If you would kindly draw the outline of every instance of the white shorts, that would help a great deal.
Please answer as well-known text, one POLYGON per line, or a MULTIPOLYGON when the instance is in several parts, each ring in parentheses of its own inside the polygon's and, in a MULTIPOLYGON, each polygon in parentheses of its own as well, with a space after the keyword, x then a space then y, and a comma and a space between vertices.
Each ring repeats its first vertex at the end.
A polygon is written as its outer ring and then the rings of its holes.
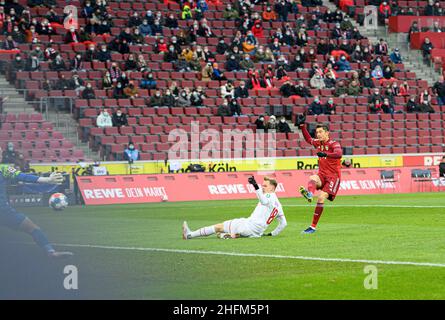
POLYGON ((250 224, 248 219, 246 218, 238 218, 240 219, 235 219, 226 221, 223 223, 224 227, 224 232, 227 233, 234 234, 238 234, 243 237, 261 237, 261 234, 258 233, 258 231, 254 230, 250 224))

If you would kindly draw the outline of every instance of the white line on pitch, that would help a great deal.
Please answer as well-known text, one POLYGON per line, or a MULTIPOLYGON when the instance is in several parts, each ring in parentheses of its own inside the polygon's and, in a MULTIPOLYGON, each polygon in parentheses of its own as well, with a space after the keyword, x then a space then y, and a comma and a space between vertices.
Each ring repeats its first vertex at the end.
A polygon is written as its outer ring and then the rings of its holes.
POLYGON ((74 244, 55 244, 64 247, 91 248, 99 249, 120 250, 154 252, 178 253, 183 254, 198 254, 215 255, 228 256, 251 257, 271 258, 280 259, 292 259, 299 260, 320 261, 335 262, 358 263, 375 264, 398 265, 422 266, 429 267, 438 267, 445 268, 445 264, 437 263, 420 262, 398 261, 371 260, 357 259, 329 258, 316 257, 298 256, 276 255, 249 253, 240 253, 216 251, 185 250, 178 249, 156 248, 134 247, 107 246, 103 245, 74 244))

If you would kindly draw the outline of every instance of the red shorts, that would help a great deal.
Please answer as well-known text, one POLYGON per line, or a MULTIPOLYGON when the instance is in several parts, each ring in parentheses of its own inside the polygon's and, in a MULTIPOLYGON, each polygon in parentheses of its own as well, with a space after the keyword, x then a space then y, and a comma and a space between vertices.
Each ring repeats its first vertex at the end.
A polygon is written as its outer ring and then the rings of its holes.
POLYGON ((333 201, 335 198, 337 193, 340 186, 340 177, 338 176, 324 176, 318 175, 321 181, 321 187, 317 189, 319 189, 329 194, 328 200, 333 201))

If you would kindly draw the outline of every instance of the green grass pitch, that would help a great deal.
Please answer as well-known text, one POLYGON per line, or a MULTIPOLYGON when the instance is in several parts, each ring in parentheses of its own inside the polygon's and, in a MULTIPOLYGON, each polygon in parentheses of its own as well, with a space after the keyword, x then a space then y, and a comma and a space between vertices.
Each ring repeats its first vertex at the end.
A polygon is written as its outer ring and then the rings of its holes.
MULTIPOLYGON (((334 203, 327 203, 316 234, 310 235, 299 234, 311 223, 314 204, 309 205, 302 199, 281 199, 289 226, 278 236, 255 239, 220 240, 213 236, 185 241, 181 238, 181 224, 186 219, 193 230, 230 219, 249 216, 256 203, 254 200, 196 202, 94 207, 70 207, 60 214, 45 208, 22 210, 44 228, 55 243, 75 245, 58 247, 76 253, 72 263, 82 265, 80 272, 81 289, 87 292, 93 286, 101 288, 92 298, 177 299, 445 299, 445 196, 441 193, 419 194, 387 194, 368 196, 339 196, 334 203), (378 289, 364 289, 366 275, 363 268, 373 264, 377 269, 378 289), (398 262, 428 263, 437 265, 405 265, 398 262), (339 260, 323 260, 317 258, 330 258, 339 260), (356 262, 347 259, 367 261, 356 262)), ((18 241, 30 242, 25 235, 13 235, 18 241)))

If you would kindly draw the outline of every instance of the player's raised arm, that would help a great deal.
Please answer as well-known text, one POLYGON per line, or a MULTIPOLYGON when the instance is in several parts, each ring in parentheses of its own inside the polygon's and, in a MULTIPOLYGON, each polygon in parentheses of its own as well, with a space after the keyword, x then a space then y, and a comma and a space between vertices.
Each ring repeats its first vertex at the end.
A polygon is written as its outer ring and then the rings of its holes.
POLYGON ((261 204, 266 206, 270 204, 270 199, 264 195, 263 191, 259 187, 253 176, 252 176, 248 178, 248 182, 251 184, 252 184, 256 191, 257 196, 261 204))
POLYGON ((296 126, 300 128, 302 130, 303 136, 306 142, 312 145, 314 145, 314 140, 309 133, 306 127, 305 120, 306 120, 306 116, 303 114, 299 114, 298 116, 297 114, 297 119, 295 125, 296 126))

